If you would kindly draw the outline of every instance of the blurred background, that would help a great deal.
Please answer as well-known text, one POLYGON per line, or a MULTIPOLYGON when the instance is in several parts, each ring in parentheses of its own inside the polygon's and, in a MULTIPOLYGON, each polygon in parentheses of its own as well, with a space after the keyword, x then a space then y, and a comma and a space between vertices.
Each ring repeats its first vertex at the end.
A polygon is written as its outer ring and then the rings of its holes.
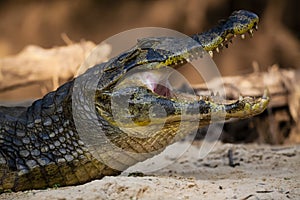
POLYGON ((50 1, 42 0, 15 0, 11 1, 5 0, 0 0, 0 58, 20 52, 25 46, 32 44, 47 48, 57 46, 66 45, 62 38, 62 34, 66 34, 72 41, 89 40, 98 43, 115 34, 132 28, 153 26, 173 29, 189 35, 206 30, 214 25, 221 19, 225 19, 235 10, 246 9, 257 13, 260 17, 259 31, 254 33, 254 37, 243 41, 237 37, 231 46, 213 58, 223 75, 230 75, 248 73, 253 71, 252 64, 256 61, 262 71, 274 64, 279 64, 280 67, 289 68, 300 68, 300 26, 299 1, 295 0, 198 0, 121 0, 117 1, 105 0, 74 0, 70 1, 64 0, 54 0, 50 1))

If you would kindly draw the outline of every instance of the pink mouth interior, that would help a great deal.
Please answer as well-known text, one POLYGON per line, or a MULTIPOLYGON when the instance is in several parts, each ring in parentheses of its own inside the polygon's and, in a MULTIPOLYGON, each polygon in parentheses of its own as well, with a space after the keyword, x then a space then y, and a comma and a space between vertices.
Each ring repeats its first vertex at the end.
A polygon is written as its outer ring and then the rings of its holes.
POLYGON ((158 94, 162 96, 164 96, 168 98, 172 97, 172 93, 169 88, 168 88, 165 86, 160 84, 156 84, 154 87, 153 91, 158 94))
POLYGON ((168 79, 170 75, 170 72, 160 70, 162 71, 150 71, 138 73, 134 74, 133 76, 134 80, 135 78, 142 82, 144 84, 151 90, 155 93, 161 96, 168 98, 173 98, 176 96, 173 90, 174 90, 173 86, 170 83, 168 79))

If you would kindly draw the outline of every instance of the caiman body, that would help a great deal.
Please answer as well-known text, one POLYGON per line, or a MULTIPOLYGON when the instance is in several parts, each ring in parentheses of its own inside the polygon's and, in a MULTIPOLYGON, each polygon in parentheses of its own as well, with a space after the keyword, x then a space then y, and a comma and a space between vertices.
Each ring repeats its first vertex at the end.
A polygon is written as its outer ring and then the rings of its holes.
POLYGON ((79 184, 108 175, 117 175, 122 171, 134 164, 162 151, 165 147, 179 140, 193 131, 191 123, 200 118, 197 128, 208 125, 211 121, 212 114, 226 119, 233 118, 245 118, 261 113, 267 106, 270 98, 266 95, 259 98, 245 97, 230 103, 217 102, 208 97, 200 97, 191 100, 186 94, 179 94, 186 97, 181 100, 176 98, 165 88, 158 90, 155 86, 151 88, 145 84, 125 85, 114 91, 117 82, 123 78, 129 71, 138 67, 142 70, 158 70, 167 66, 175 68, 204 53, 203 49, 207 52, 218 51, 233 35, 251 33, 257 28, 258 18, 255 14, 247 11, 236 11, 225 21, 209 31, 191 36, 193 42, 181 38, 146 38, 138 41, 136 46, 105 63, 100 64, 93 67, 77 78, 64 84, 55 91, 45 95, 42 99, 35 101, 29 108, 16 107, 12 108, 0 107, 0 191, 10 190, 14 191, 52 187, 56 185, 62 186, 79 184), (78 133, 74 118, 74 111, 81 120, 82 131, 93 133, 91 125, 97 126, 97 131, 106 136, 107 140, 120 149, 134 154, 118 154, 110 151, 106 143, 95 145, 95 151, 100 157, 95 158, 78 133), (124 112, 134 123, 129 124, 125 121, 123 125, 127 128, 139 127, 135 133, 146 137, 136 137, 125 132, 114 119, 111 106, 111 100, 126 97, 131 94, 128 99, 128 110, 124 112), (91 77, 98 77, 95 93, 90 94, 90 88, 74 84, 78 79, 91 80, 91 77), (166 111, 162 114, 149 119, 149 110, 153 107, 158 105, 166 111), (84 105, 88 97, 93 103, 92 105, 84 105), (72 107, 75 100, 81 102, 76 108, 72 107), (118 168, 114 168, 106 163, 117 163, 118 168), (152 128, 162 124, 162 129, 157 130, 152 128), (184 114, 188 117, 184 121, 180 118, 184 114), (74 89, 80 89, 78 94, 74 95, 74 89), (89 112, 96 112, 96 116, 90 116, 89 112), (172 49, 172 44, 178 46, 172 49), (165 45, 169 48, 159 48, 165 45), (95 120, 97 124, 90 124, 95 120), (183 107, 186 112, 182 113, 183 107))

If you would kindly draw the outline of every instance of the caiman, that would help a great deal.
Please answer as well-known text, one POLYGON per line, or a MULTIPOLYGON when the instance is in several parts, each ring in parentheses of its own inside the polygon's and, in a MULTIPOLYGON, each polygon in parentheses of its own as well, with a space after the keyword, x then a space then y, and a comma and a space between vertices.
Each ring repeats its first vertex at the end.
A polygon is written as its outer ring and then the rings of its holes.
MULTIPOLYGON (((134 47, 104 63, 98 64, 89 69, 83 74, 61 86, 55 91, 49 93, 28 107, 0 107, 0 191, 18 191, 32 189, 38 189, 56 186, 64 186, 80 184, 109 175, 117 175, 130 166, 160 152, 169 145, 181 139, 194 130, 190 124, 196 115, 199 122, 197 128, 209 125, 213 114, 227 119, 234 118, 247 118, 263 112, 268 105, 269 97, 267 93, 260 97, 242 97, 230 103, 217 102, 213 98, 200 96, 196 99, 185 98, 181 100, 173 97, 172 92, 163 87, 157 89, 146 84, 126 85, 115 89, 116 84, 130 71, 139 67, 143 70, 158 70, 165 67, 176 68, 202 55, 204 51, 211 53, 226 45, 231 38, 237 35, 252 34, 257 27, 259 19, 257 15, 249 11, 241 10, 232 13, 227 20, 220 21, 215 27, 205 32, 191 36, 195 43, 190 43, 185 39, 173 37, 157 37, 140 39, 134 47), (123 98, 127 99, 129 105, 125 115, 134 122, 126 126, 126 120, 123 124, 128 128, 141 127, 135 134, 140 134, 144 137, 139 137, 125 132, 114 119, 111 106, 111 98, 123 98), (93 154, 83 141, 82 135, 78 133, 73 115, 75 112, 80 119, 82 132, 94 134, 90 125, 94 124, 101 135, 106 137, 105 141, 94 146, 93 154), (90 81, 91 77, 99 77, 94 93, 87 85, 74 85, 79 78, 90 81), (149 111, 152 106, 159 106, 166 111, 161 115, 156 115, 153 124, 149 116, 149 111), (112 144, 125 152, 137 153, 133 157, 128 153, 120 153, 111 151, 107 144, 108 140, 112 144), (149 124, 162 127, 152 133, 149 124), (182 108, 186 109, 185 118, 181 118, 182 108), (76 107, 71 108, 75 100, 81 103, 76 107), (164 46, 173 51, 156 48, 158 46, 164 46), (92 105, 85 104, 88 98, 93 101, 92 105), (117 163, 117 169, 106 163, 117 163), (74 89, 81 91, 74 96, 74 89), (90 116, 89 112, 95 112, 96 116, 90 116), (180 133, 178 133, 179 126, 183 126, 180 133), (95 157, 95 151, 99 157, 95 157), (171 47, 176 44, 176 48, 171 47)), ((182 97, 190 95, 179 92, 182 97)))

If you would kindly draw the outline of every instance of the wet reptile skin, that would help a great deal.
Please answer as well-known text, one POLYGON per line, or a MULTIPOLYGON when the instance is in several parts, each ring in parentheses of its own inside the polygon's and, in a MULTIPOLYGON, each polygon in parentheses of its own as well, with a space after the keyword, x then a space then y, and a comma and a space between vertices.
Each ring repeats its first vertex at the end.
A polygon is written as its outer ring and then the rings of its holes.
MULTIPOLYGON (((260 98, 246 97, 229 104, 219 103, 208 97, 191 100, 180 101, 169 95, 157 93, 143 85, 132 87, 122 87, 114 93, 111 93, 117 81, 121 79, 128 71, 139 66, 144 69, 151 69, 156 70, 165 66, 178 67, 203 53, 201 49, 192 43, 178 38, 162 38, 148 38, 139 40, 136 46, 129 50, 105 63, 94 66, 79 77, 88 79, 90 75, 99 76, 99 81, 94 99, 95 104, 91 106, 96 108, 98 122, 101 130, 111 142, 120 148, 132 152, 142 153, 160 152, 167 146, 182 138, 191 132, 190 127, 190 119, 183 121, 178 120, 181 114, 181 108, 186 108, 188 115, 201 117, 199 127, 208 125, 211 120, 211 114, 223 110, 220 115, 225 114, 226 119, 233 118, 245 118, 261 113, 267 106, 270 98, 266 95, 260 98), (158 116, 153 126, 158 125, 166 120, 165 124, 161 130, 151 133, 151 137, 134 137, 123 132, 116 124, 112 116, 112 111, 110 105, 111 98, 121 97, 128 94, 134 94, 129 100, 131 116, 136 125, 141 127, 149 122, 149 108, 154 105, 159 105, 166 110, 166 116, 158 116), (181 50, 174 48, 173 53, 154 47, 166 46, 171 49, 174 43, 180 44, 181 50), (176 135, 179 125, 184 126, 184 131, 176 135)), ((75 86, 73 80, 61 86, 57 90, 46 95, 42 99, 35 101, 29 108, 16 107, 12 108, 0 107, 0 191, 10 190, 15 191, 52 187, 56 185, 63 186, 80 184, 95 179, 99 179, 107 175, 118 175, 121 171, 138 162, 148 158, 144 156, 126 159, 126 163, 121 163, 124 158, 108 154, 105 144, 99 144, 95 151, 102 155, 103 160, 95 159, 80 138, 75 126, 72 111, 72 93, 75 86), (118 161, 121 169, 113 169, 105 164, 108 159, 118 161)), ((236 11, 225 21, 220 22, 217 26, 203 33, 191 36, 205 51, 210 52, 221 47, 235 35, 240 35, 248 32, 252 35, 253 29, 257 28, 258 18, 255 14, 247 11, 236 11)), ((83 119, 90 120, 88 110, 85 106, 80 107, 74 109, 83 119)), ((85 92, 79 94, 82 98, 87 94, 89 89, 83 87, 85 92)), ((144 134, 147 130, 140 129, 140 134, 144 134)), ((85 131, 89 131, 89 127, 85 127, 85 131)), ((83 127, 88 125, 83 122, 83 127)))

